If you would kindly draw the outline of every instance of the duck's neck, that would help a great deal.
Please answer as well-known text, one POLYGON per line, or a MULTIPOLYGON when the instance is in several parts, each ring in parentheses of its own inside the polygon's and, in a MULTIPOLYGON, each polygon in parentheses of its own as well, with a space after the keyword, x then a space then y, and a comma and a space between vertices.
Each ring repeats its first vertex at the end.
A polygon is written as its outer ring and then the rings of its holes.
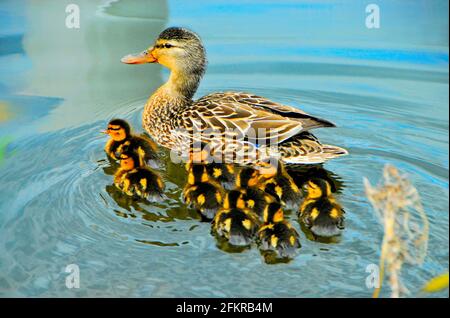
POLYGON ((165 96, 169 99, 174 99, 182 101, 191 101, 199 85, 201 78, 203 74, 198 72, 188 72, 180 70, 172 70, 169 77, 168 81, 159 88, 156 93, 161 96, 165 96))
POLYGON ((173 96, 177 96, 182 97, 187 100, 191 100, 198 88, 201 78, 203 74, 196 72, 188 72, 190 73, 176 70, 172 70, 169 79, 164 85, 167 92, 173 96))
POLYGON ((149 99, 147 103, 143 114, 144 126, 148 130, 159 129, 168 122, 168 118, 171 118, 173 114, 181 111, 192 103, 192 99, 198 87, 201 78, 203 74, 202 72, 191 72, 172 70, 168 81, 159 88, 149 99))

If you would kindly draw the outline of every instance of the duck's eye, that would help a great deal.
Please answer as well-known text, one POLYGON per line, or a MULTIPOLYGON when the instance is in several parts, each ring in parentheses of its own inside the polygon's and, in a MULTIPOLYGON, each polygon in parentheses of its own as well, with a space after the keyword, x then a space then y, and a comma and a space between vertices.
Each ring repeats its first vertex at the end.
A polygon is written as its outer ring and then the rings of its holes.
POLYGON ((174 46, 168 43, 167 43, 165 44, 164 45, 165 48, 170 48, 174 46))

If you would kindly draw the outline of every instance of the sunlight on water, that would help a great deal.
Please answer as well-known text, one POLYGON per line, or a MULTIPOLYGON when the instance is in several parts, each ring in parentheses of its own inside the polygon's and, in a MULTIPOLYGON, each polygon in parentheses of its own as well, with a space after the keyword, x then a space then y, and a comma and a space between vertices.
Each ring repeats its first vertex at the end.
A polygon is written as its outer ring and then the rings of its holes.
MULTIPOLYGON (((419 32, 417 27, 406 23, 421 14, 426 3, 406 6, 406 1, 379 1, 386 15, 399 17, 371 33, 364 27, 364 3, 354 0, 354 6, 335 1, 288 2, 278 5, 266 0, 259 5, 195 2, 168 1, 83 1, 80 30, 68 30, 63 26, 64 4, 50 0, 37 4, 32 1, 4 1, 0 6, 0 201, 0 296, 34 296, 225 297, 370 297, 372 290, 365 288, 366 266, 378 262, 382 230, 365 196, 362 179, 378 180, 384 164, 390 163, 407 173, 419 192, 430 221, 429 255, 421 268, 405 268, 404 280, 409 290, 417 290, 424 282, 448 269, 448 40, 448 16, 441 12, 448 11, 448 3, 437 1, 423 17, 428 21, 429 33, 419 32), (209 68, 196 96, 223 90, 248 91, 335 122, 339 128, 314 131, 322 141, 349 149, 350 155, 327 163, 324 167, 338 189, 338 199, 346 209, 346 229, 340 240, 332 244, 313 241, 301 230, 294 213, 287 215, 299 232, 302 246, 297 257, 288 264, 266 265, 256 247, 240 253, 226 253, 218 248, 207 223, 181 201, 182 188, 186 181, 184 166, 170 162, 167 152, 160 152, 166 165, 161 172, 166 184, 167 200, 152 204, 134 201, 118 192, 112 184, 114 171, 103 150, 106 139, 99 133, 113 116, 127 119, 138 132, 142 132, 141 115, 146 99, 166 78, 168 72, 155 65, 129 66, 119 63, 121 56, 147 48, 166 25, 186 25, 201 34, 208 52, 209 68), (66 289, 64 268, 73 263, 80 266, 81 289, 66 289)), ((437 295, 448 297, 448 291, 437 295)))

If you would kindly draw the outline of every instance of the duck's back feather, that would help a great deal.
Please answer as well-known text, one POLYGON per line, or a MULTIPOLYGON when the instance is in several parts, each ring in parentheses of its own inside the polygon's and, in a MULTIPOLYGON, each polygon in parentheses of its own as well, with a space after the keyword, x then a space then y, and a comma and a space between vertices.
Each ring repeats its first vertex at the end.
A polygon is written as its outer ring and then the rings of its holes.
POLYGON ((226 92, 222 93, 215 93, 207 95, 194 102, 191 109, 185 116, 191 118, 193 128, 199 128, 203 130, 205 127, 221 131, 228 129, 238 130, 238 138, 242 138, 246 137, 249 141, 257 144, 263 141, 270 139, 274 140, 279 143, 304 131, 315 128, 322 127, 334 127, 334 124, 325 120, 315 117, 295 108, 276 103, 262 97, 250 94, 239 92, 226 92))

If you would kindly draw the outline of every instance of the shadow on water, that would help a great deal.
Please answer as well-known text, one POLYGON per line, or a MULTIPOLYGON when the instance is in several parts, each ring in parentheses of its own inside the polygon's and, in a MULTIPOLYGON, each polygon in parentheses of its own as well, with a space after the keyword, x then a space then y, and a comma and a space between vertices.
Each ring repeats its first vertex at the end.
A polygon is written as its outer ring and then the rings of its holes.
POLYGON ((300 222, 300 227, 306 238, 311 241, 328 244, 336 244, 341 242, 343 234, 337 235, 331 237, 327 237, 319 236, 313 233, 304 223, 300 222))

